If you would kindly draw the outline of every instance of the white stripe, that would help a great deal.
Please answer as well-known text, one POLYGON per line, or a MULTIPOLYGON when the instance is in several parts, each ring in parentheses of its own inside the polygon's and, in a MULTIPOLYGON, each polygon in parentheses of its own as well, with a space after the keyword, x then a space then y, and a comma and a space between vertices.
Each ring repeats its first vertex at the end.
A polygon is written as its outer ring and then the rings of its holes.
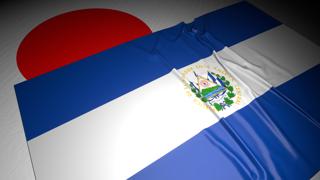
POLYGON ((102 8, 115 9, 130 13, 135 16, 143 20, 154 32, 174 25, 183 21, 190 22, 194 18, 217 9, 221 8, 236 2, 235 0, 221 1, 201 0, 203 1, 169 1, 164 3, 161 1, 102 1, 98 0, 82 1, 78 0, 68 1, 45 1, 18 3, 8 3, 1 5, 0 10, 3 18, 0 19, 0 32, 1 36, 0 47, 0 102, 1 106, 0 111, 1 116, 0 125, 0 167, 1 171, 0 175, 0 179, 34 179, 34 176, 31 165, 19 111, 13 86, 16 84, 25 80, 21 75, 16 64, 16 55, 19 44, 29 31, 36 26, 47 19, 62 13, 75 10, 87 8, 102 8))
POLYGON ((320 169, 313 177, 312 176, 310 180, 320 180, 320 169))
POLYGON ((260 76, 272 85, 276 87, 320 63, 320 48, 291 29, 284 25, 272 29, 235 45, 230 48, 235 53, 240 56, 246 61, 241 63, 248 64, 253 71, 258 72, 260 76))
POLYGON ((187 96, 183 85, 172 72, 111 102, 104 105, 49 132, 29 141, 30 148, 38 179, 122 179, 127 178, 159 158, 199 132, 217 121, 210 112, 196 105, 191 98, 187 96))
MULTIPOLYGON (((30 141, 29 144, 38 179, 123 179, 129 177, 181 144, 205 128, 217 122, 217 118, 201 105, 201 101, 193 96, 186 96, 188 91, 180 79, 176 77, 173 72, 156 80, 96 109, 30 141)), ((235 79, 234 84, 240 86, 241 90, 242 100, 240 104, 232 106, 228 110, 218 113, 219 117, 224 117, 241 108, 265 92, 272 86, 277 86, 310 68, 319 62, 318 48, 283 25, 251 38, 232 47, 224 49, 213 56, 204 59, 185 68, 179 69, 179 73, 183 73, 183 70, 200 64, 215 66, 226 69, 235 79), (308 60, 301 63, 301 59, 308 60), (217 57, 221 64, 217 63, 217 57)))

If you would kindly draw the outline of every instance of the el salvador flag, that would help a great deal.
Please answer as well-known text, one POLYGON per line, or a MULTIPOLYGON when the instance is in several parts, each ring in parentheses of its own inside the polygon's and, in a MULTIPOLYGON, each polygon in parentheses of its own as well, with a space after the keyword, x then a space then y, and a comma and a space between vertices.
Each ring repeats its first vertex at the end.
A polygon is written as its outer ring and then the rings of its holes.
POLYGON ((191 24, 182 23, 91 56, 80 61, 16 85, 15 88, 26 137, 37 179, 280 179, 309 179, 320 170, 320 119, 318 104, 320 100, 318 79, 320 74, 319 63, 319 48, 271 17, 245 2, 241 2, 196 18, 191 24))

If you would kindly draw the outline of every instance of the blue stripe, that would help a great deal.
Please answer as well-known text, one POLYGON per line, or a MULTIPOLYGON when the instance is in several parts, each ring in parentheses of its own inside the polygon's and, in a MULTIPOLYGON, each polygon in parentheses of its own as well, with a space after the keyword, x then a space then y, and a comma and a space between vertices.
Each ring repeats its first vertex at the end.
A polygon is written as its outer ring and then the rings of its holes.
MULTIPOLYGON (((209 39, 205 42, 200 38, 206 37, 206 33, 200 35, 203 29, 215 35, 215 37, 228 45, 232 45, 279 25, 280 23, 245 2, 244 1, 200 17, 193 23, 188 25, 182 23, 178 25, 105 51, 54 71, 19 84, 15 86, 16 93, 25 131, 26 139, 30 140, 54 128, 112 100, 168 73, 172 67, 179 68, 185 66, 205 57, 209 56, 212 50, 208 45, 217 44, 209 39)), ((214 48, 218 51, 221 46, 218 46, 214 48)))
POLYGON ((289 82, 277 88, 277 89, 283 96, 285 98, 296 104, 297 108, 304 112, 307 116, 312 117, 312 119, 317 120, 319 124, 320 122, 320 118, 319 107, 320 97, 319 93, 320 88, 319 79, 319 65, 317 65, 317 67, 309 70, 309 73, 304 73, 301 77, 301 75, 294 78, 295 80, 289 82), (299 84, 297 83, 295 82, 299 82, 299 84))
POLYGON ((280 22, 270 17, 263 12, 256 8, 245 2, 242 2, 225 8, 220 10, 215 11, 200 17, 196 19, 193 24, 199 31, 208 32, 213 35, 219 42, 215 41, 216 47, 221 47, 219 41, 226 46, 231 46, 237 43, 252 37, 271 28, 281 24, 280 22))
MULTIPOLYGON (((222 179, 310 179, 320 168, 320 125, 319 112, 313 111, 319 107, 320 96, 318 92, 314 94, 310 93, 305 93, 304 85, 312 82, 316 82, 318 77, 320 77, 320 64, 312 69, 282 85, 278 88, 272 89, 258 98, 242 109, 204 130, 171 152, 130 178, 133 179, 164 179, 168 180, 173 179, 199 179, 203 180, 222 179), (297 98, 295 94, 302 95, 303 98, 297 98), (308 110, 308 112, 303 111, 297 107, 308 110), (284 94, 289 95, 284 98, 284 94)), ((320 87, 319 83, 313 83, 312 86, 316 92, 320 87)))

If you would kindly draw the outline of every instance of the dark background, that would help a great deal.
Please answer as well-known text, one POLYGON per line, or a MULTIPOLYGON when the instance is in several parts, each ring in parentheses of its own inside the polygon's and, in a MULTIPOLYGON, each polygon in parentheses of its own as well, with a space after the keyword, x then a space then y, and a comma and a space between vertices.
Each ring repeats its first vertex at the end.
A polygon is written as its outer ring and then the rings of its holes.
MULTIPOLYGON (((13 0, 8 1, 3 0, 0 3, 0 104, 0 179, 34 179, 31 165, 19 112, 13 88, 14 84, 24 81, 16 67, 16 50, 23 37, 33 28, 38 24, 54 15, 73 9, 99 7, 109 2, 121 6, 124 1, 106 0, 13 0), (85 4, 80 6, 79 4, 85 4)), ((320 22, 319 18, 320 8, 320 4, 315 1, 294 1, 272 0, 247 0, 252 4, 263 11, 272 16, 319 46, 320 44, 320 22)), ((130 5, 126 6, 127 10, 133 9, 131 4, 136 4, 136 8, 141 12, 145 10, 145 14, 140 14, 148 21, 152 23, 156 30, 167 27, 168 22, 180 22, 179 18, 176 14, 190 15, 190 17, 197 17, 198 9, 209 9, 212 11, 222 7, 220 6, 227 1, 221 0, 193 0, 198 2, 191 4, 192 0, 137 0, 133 1, 127 0, 125 2, 130 5), (180 8, 174 8, 162 11, 161 6, 170 2, 174 1, 173 6, 185 5, 180 8), (161 18, 148 16, 150 11, 157 16, 162 16, 161 18), (158 7, 153 10, 148 10, 149 7, 158 7), (199 4, 193 8, 192 4, 199 4), (152 22, 155 18, 158 22, 152 22), (173 11, 178 10, 179 12, 173 11)), ((234 0, 227 0, 229 2, 234 0)))
POLYGON ((279 20, 286 25, 299 33, 304 36, 318 45, 320 45, 320 21, 319 17, 320 11, 320 3, 316 1, 294 1, 272 0, 250 0, 247 1, 253 4, 257 7, 279 20))

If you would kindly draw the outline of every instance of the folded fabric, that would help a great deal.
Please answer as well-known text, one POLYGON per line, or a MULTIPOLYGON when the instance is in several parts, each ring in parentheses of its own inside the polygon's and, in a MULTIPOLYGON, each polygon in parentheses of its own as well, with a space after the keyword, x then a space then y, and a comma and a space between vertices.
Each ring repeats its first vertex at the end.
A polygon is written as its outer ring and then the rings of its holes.
POLYGON ((297 34, 277 21, 245 2, 241 2, 199 17, 189 24, 183 23, 113 48, 30 80, 17 84, 15 88, 25 132, 35 172, 38 179, 123 179, 127 178, 138 179, 294 179, 308 179, 320 169, 319 144, 319 116, 317 103, 320 99, 317 93, 318 85, 315 80, 319 75, 319 48, 297 34))

